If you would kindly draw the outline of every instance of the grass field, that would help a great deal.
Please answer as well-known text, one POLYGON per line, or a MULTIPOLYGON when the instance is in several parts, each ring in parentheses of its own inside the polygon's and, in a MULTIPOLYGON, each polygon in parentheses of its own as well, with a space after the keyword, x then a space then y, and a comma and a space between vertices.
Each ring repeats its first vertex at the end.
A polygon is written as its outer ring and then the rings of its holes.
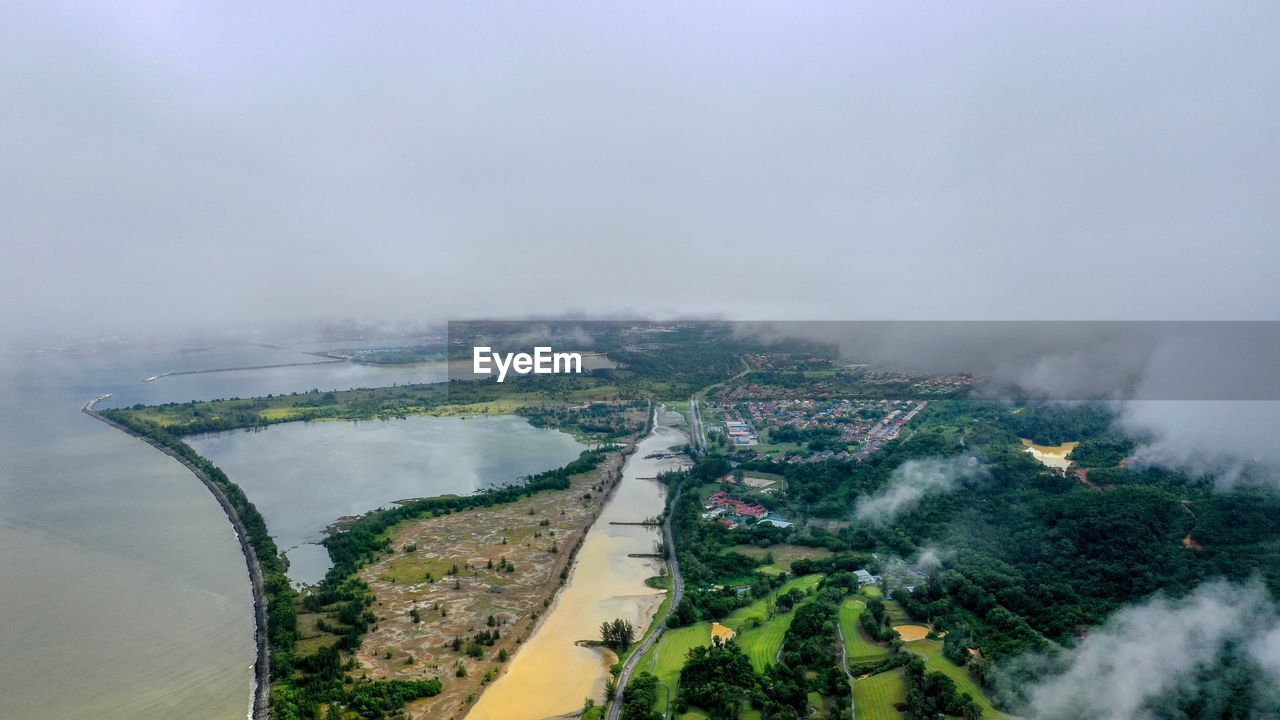
MULTIPOLYGON (((636 671, 649 671, 658 678, 660 685, 656 710, 665 714, 669 700, 674 699, 681 670, 689 650, 695 647, 711 645, 711 622, 701 622, 689 626, 667 630, 652 650, 640 662, 636 671)), ((795 611, 780 615, 766 622, 765 598, 736 611, 721 622, 738 633, 735 640, 751 660, 753 667, 761 672, 766 664, 773 663, 795 611), (764 624, 752 628, 756 619, 764 624)), ((787 592, 796 587, 809 593, 820 583, 821 575, 810 575, 790 580, 781 587, 779 592, 787 592)), ((684 718, 703 717, 696 710, 679 717, 684 718)))
POLYGON ((902 607, 896 601, 885 599, 883 601, 887 615, 890 619, 891 625, 901 625, 910 624, 913 622, 910 617, 902 607))
POLYGON ((739 645, 747 656, 756 672, 763 672, 768 665, 775 663, 784 638, 794 616, 794 611, 785 614, 781 614, 757 627, 753 627, 743 631, 736 638, 739 645))
POLYGON ((848 663, 854 665, 879 659, 890 654, 891 650, 887 647, 878 644, 871 641, 858 626, 858 620, 865 608, 865 603, 855 598, 847 598, 839 609, 838 617, 841 630, 845 640, 848 663))
POLYGON ((752 545, 740 545, 734 546, 729 550, 763 561, 767 555, 772 554, 774 559, 774 563, 756 568, 760 572, 775 575, 791 571, 791 563, 800 559, 819 559, 829 557, 832 553, 824 548, 817 548, 785 544, 780 544, 762 548, 752 545))
MULTIPOLYGON (((794 612, 780 613, 771 619, 767 618, 766 599, 760 599, 747 606, 736 610, 722 623, 738 632, 736 641, 750 660, 756 672, 762 672, 766 666, 775 662, 779 648, 794 616, 794 612)), ((822 578, 818 574, 793 579, 785 583, 774 595, 788 592, 793 589, 801 589, 807 593, 815 589, 822 578)))
POLYGON ((943 643, 938 640, 921 640, 905 644, 904 649, 926 658, 926 671, 943 673, 953 680, 959 690, 969 694, 983 711, 984 717, 1003 719, 1013 717, 1000 712, 993 707, 985 692, 974 680, 965 668, 956 665, 942 655, 943 643))
POLYGON ((905 702, 905 669, 898 668, 893 670, 865 678, 856 679, 853 684, 853 692, 858 720, 900 720, 904 715, 895 708, 895 704, 905 702))
MULTIPOLYGON (((727 626, 740 631, 749 620, 754 617, 764 621, 767 615, 766 604, 767 598, 762 598, 742 608, 737 609, 721 622, 727 626)), ((812 592, 822 580, 823 575, 813 574, 790 579, 771 595, 775 597, 780 594, 789 592, 793 589, 799 589, 806 593, 812 592)))
MULTIPOLYGON (((691 648, 711 645, 711 622, 701 622, 689 626, 667 630, 651 650, 638 664, 637 672, 646 671, 653 673, 659 680, 658 699, 655 709, 665 714, 668 702, 674 699, 678 683, 679 675, 688 652, 691 648)), ((697 717, 690 712, 683 717, 697 717)))

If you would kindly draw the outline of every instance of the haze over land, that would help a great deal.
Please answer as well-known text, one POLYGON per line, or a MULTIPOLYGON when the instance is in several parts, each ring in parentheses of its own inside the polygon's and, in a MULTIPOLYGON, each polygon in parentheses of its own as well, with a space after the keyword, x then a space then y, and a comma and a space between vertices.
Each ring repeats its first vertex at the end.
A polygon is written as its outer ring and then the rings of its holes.
MULTIPOLYGON (((252 371, 243 376, 144 377, 234 365, 217 357, 302 356, 303 347, 214 346, 226 339, 299 340, 344 323, 409 336, 450 319, 489 317, 814 319, 1280 320, 1280 52, 1277 3, 882 4, 780 3, 242 5, 123 2, 96 6, 57 1, 0 6, 0 430, 0 529, 9 625, 26 629, 0 683, 16 713, 59 718, 91 706, 105 716, 136 717, 139 698, 158 716, 241 713, 251 638, 244 569, 221 513, 179 465, 79 413, 82 402, 112 391, 111 406, 422 381, 421 370, 346 364, 252 371), (166 338, 117 353, 9 355, 85 338, 166 338), (48 613, 49 599, 89 598, 108 614, 73 608, 48 613)), ((1071 617, 1061 596, 1027 603, 1027 617, 1078 644, 1058 657, 1019 656, 1041 681, 1020 686, 1042 716, 1138 717, 1157 701, 1231 696, 1233 687, 1201 676, 1223 655, 1268 683, 1280 673, 1275 597, 1245 576, 1205 582, 1187 567, 1268 572, 1273 505, 1259 505, 1280 481, 1280 344, 1154 343, 1128 331, 1118 344, 1043 323, 1043 344, 980 342, 971 327, 921 343, 856 343, 824 330, 783 334, 838 341, 851 361, 981 374, 1034 397, 1130 399, 1115 421, 1136 443, 1104 470, 1125 474, 1149 464, 1186 471, 1194 502, 1157 487, 1120 488, 1138 521, 1165 507, 1172 517, 1120 564, 1094 546, 1097 568, 1071 564, 1086 541, 1110 537, 1082 521, 1072 545, 1047 532, 1041 548, 1068 570, 1021 567, 1028 586, 1121 576, 1071 617), (944 358, 936 341, 960 339, 972 352, 944 358), (1172 559, 1147 576, 1147 550, 1172 559), (1184 588, 1150 583, 1150 577, 1177 577, 1184 588)), ((848 516, 879 533, 954 500, 1009 491, 982 466, 956 420, 960 446, 905 461, 875 486, 843 485, 848 516)), ((1064 480, 1073 520, 1089 520, 1115 505, 1084 475, 1015 474, 1017 482, 1064 480)), ((994 572, 918 527, 915 564, 994 572)), ((1039 532, 1041 522, 974 503, 963 523, 1039 532)), ((726 373, 675 394, 698 424, 697 392, 726 373)), ((1005 466, 1028 460, 1012 434, 1003 447, 1005 466)), ((1260 717, 1280 706, 1268 686, 1256 700, 1260 717)))
POLYGON ((593 6, 589 4, 277 6, 115 4, 95 7, 55 1, 0 9, 0 188, 2 332, 30 339, 341 316, 385 320, 570 312, 769 318, 1275 318, 1280 296, 1274 277, 1280 164, 1275 5, 1074 4, 1068 7, 803 4, 593 6))

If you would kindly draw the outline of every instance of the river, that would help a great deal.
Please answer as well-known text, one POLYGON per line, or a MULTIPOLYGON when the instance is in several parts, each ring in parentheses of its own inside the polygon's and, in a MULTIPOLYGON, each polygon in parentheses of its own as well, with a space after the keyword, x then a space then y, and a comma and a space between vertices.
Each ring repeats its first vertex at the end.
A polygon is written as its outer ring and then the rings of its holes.
POLYGON ((652 621, 664 593, 647 586, 644 580, 659 573, 662 563, 656 559, 628 557, 635 553, 651 554, 661 535, 657 527, 609 524, 613 522, 635 522, 659 515, 664 507, 665 488, 652 479, 664 471, 683 467, 681 460, 645 458, 689 441, 686 434, 672 426, 677 415, 658 409, 654 431, 641 441, 623 469, 623 479, 615 494, 588 533, 574 563, 572 574, 546 617, 512 659, 505 673, 482 694, 467 720, 540 720, 580 709, 586 697, 602 700, 610 665, 617 660, 612 654, 574 644, 578 640, 598 640, 600 624, 619 617, 631 621, 640 636, 652 621))

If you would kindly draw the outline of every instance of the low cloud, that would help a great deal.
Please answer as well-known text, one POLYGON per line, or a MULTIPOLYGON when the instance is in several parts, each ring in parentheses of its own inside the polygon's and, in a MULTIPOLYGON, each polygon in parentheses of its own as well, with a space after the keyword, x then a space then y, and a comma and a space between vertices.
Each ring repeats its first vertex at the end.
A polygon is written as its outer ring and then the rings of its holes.
MULTIPOLYGON (((1026 691, 1027 716, 1039 720, 1147 720, 1165 716, 1169 704, 1191 697, 1203 708, 1225 701, 1235 689, 1227 687, 1218 667, 1227 651, 1270 676, 1259 686, 1269 689, 1280 677, 1280 618, 1273 602, 1260 582, 1240 585, 1211 580, 1179 600, 1160 595, 1116 612, 1105 624, 1088 634, 1076 647, 1052 657, 1040 655, 1023 658, 1013 664, 1042 676, 1026 691)), ((1277 708, 1275 698, 1258 695, 1253 702, 1254 715, 1261 718, 1277 708)))
POLYGON ((1135 466, 1152 465, 1182 471, 1195 476, 1212 476, 1220 488, 1228 490, 1242 483, 1259 482, 1280 483, 1280 402, 1268 401, 1241 402, 1237 401, 1164 401, 1160 402, 1131 402, 1119 404, 1119 429, 1128 435, 1147 439, 1135 451, 1135 466))
POLYGON ((984 476, 986 472, 975 460, 963 458, 927 458, 922 460, 911 460, 896 468, 886 486, 876 493, 860 498, 855 508, 855 516, 860 520, 877 524, 889 523, 899 515, 914 509, 925 496, 951 492, 964 481, 984 476))

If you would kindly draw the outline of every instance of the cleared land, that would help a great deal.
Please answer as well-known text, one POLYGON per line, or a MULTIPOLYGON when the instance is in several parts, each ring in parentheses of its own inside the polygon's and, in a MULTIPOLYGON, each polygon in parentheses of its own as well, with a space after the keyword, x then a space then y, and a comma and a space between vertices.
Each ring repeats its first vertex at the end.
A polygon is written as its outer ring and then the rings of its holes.
POLYGON ((623 457, 618 451, 592 473, 573 477, 569 490, 541 493, 509 504, 405 522, 388 533, 394 550, 362 568, 357 575, 373 589, 376 601, 369 609, 376 617, 376 627, 366 634, 356 656, 358 667, 352 675, 391 679, 426 679, 438 676, 445 687, 440 695, 411 704, 405 711, 408 718, 460 718, 483 686, 502 670, 501 652, 513 654, 519 641, 530 634, 541 612, 562 583, 561 575, 571 558, 571 552, 594 520, 619 474, 623 457), (477 640, 476 635, 497 632, 498 640, 477 640), (458 667, 465 669, 465 677, 457 677, 458 667))
POLYGON ((786 544, 777 544, 763 548, 753 545, 735 545, 729 550, 760 560, 766 560, 771 553, 774 562, 757 568, 759 572, 775 575, 791 571, 791 565, 794 561, 802 559, 820 559, 828 557, 832 554, 828 549, 786 544))

